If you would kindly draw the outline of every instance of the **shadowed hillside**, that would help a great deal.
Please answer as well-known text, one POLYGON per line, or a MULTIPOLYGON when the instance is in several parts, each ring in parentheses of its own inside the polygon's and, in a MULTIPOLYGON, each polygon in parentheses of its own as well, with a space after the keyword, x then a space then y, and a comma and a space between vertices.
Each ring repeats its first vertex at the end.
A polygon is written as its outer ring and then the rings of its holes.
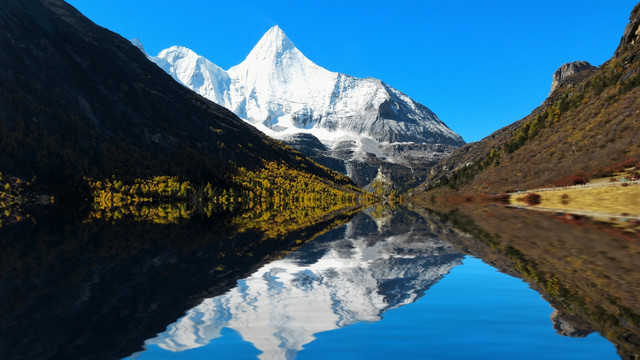
POLYGON ((157 176, 176 176, 203 184, 210 181, 214 186, 229 187, 232 181, 231 177, 240 166, 252 170, 260 169, 265 162, 276 162, 317 175, 331 183, 351 186, 351 181, 315 164, 283 144, 265 136, 239 119, 229 111, 209 101, 180 85, 150 61, 126 39, 94 24, 71 6, 60 0, 5 0, 0 3, 0 27, 11 31, 0 31, 0 47, 11 50, 0 52, 0 171, 26 179, 36 178, 35 183, 42 189, 57 194, 76 195, 78 186, 85 184, 84 177, 103 179, 114 176, 121 179, 146 178, 157 176))

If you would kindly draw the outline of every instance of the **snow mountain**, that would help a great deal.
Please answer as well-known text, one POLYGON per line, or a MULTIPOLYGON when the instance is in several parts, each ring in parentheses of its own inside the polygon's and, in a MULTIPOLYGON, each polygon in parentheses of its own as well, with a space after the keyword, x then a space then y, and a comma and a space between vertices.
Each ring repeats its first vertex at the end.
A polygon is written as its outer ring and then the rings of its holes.
MULTIPOLYGON (((201 95, 227 108, 268 135, 285 141, 299 134, 307 134, 316 138, 326 146, 326 152, 320 155, 339 159, 345 163, 344 169, 337 168, 351 176, 355 168, 351 162, 370 163, 372 158, 379 161, 410 166, 437 161, 465 143, 461 137, 450 129, 430 110, 403 93, 374 78, 358 78, 324 69, 311 61, 300 51, 277 25, 267 31, 243 62, 225 71, 210 61, 187 48, 176 46, 163 50, 156 57, 146 56, 178 81, 201 95), (435 151, 428 147, 416 157, 415 152, 407 158, 398 155, 393 146, 399 144, 436 145, 447 147, 444 152, 435 151)), ((376 171, 380 164, 375 164, 376 171)))

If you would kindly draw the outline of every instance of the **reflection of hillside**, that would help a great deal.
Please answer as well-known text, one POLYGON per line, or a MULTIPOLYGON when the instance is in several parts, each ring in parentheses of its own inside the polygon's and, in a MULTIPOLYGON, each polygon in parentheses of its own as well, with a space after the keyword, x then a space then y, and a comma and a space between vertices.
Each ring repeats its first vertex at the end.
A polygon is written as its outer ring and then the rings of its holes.
POLYGON ((233 329, 262 352, 261 358, 276 359, 292 358, 306 344, 314 340, 316 333, 336 329, 360 321, 377 321, 385 311, 414 302, 461 261, 462 256, 449 245, 430 233, 419 216, 405 211, 391 218, 380 232, 374 219, 363 213, 358 214, 348 225, 321 236, 280 260, 269 263, 238 283, 236 287, 223 295, 207 299, 157 337, 147 342, 172 351, 181 351, 207 345, 212 340, 221 336, 224 327, 233 329))
POLYGON ((0 228, 0 340, 0 359, 64 359, 75 358, 118 359, 139 350, 144 340, 160 332, 203 299, 223 293, 235 285, 237 279, 245 277, 267 262, 280 257, 323 232, 349 220, 354 214, 336 215, 313 225, 305 225, 262 241, 264 234, 251 227, 240 233, 230 225, 234 218, 221 216, 208 219, 197 217, 174 224, 162 225, 120 220, 116 226, 100 221, 67 221, 51 215, 38 218, 35 224, 22 223, 0 228))
POLYGON ((239 206, 231 204, 217 204, 212 202, 192 204, 185 202, 151 203, 128 204, 104 209, 92 209, 88 217, 93 220, 108 221, 114 224, 124 221, 142 222, 157 225, 178 224, 186 222, 193 218, 220 219, 225 219, 225 226, 237 232, 254 231, 261 233, 263 238, 273 238, 297 231, 332 218, 337 214, 356 213, 362 205, 354 204, 342 204, 339 208, 317 207, 305 207, 300 204, 293 204, 287 207, 275 209, 261 206, 257 206, 240 211, 239 206))
POLYGON ((426 216, 435 228, 449 229, 445 223, 451 224, 472 236, 445 236, 444 238, 464 251, 479 257, 503 271, 525 279, 558 310, 553 317, 554 326, 560 335, 583 336, 587 333, 596 330, 616 345, 619 352, 623 358, 636 359, 640 354, 640 263, 636 262, 640 249, 637 235, 627 234, 619 230, 583 220, 569 220, 551 215, 494 207, 463 206, 445 214, 430 213, 426 216))
POLYGON ((265 162, 264 168, 254 171, 240 168, 231 176, 234 186, 230 188, 220 188, 211 184, 199 185, 173 176, 158 176, 151 178, 139 178, 128 181, 116 180, 88 180, 92 191, 92 200, 90 218, 111 221, 118 221, 125 219, 160 224, 178 223, 196 216, 211 218, 230 213, 234 215, 230 224, 240 232, 249 230, 260 231, 267 237, 279 236, 327 220, 337 213, 349 211, 377 201, 375 197, 357 188, 344 176, 326 171, 336 179, 333 183, 325 178, 294 169, 282 163, 265 162))

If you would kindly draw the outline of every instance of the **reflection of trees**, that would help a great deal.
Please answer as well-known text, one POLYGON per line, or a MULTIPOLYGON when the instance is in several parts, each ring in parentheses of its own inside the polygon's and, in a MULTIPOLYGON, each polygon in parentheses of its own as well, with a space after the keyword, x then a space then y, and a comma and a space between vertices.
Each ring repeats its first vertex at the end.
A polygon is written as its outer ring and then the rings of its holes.
POLYGON ((554 326, 560 334, 578 336, 596 330, 616 345, 624 359, 640 355, 640 264, 635 260, 640 249, 636 236, 598 224, 582 221, 578 224, 566 223, 565 219, 544 214, 506 209, 474 206, 464 206, 446 213, 432 213, 426 217, 442 228, 441 220, 474 237, 447 236, 448 241, 506 272, 524 279, 547 299, 559 312, 554 318, 554 326))
POLYGON ((53 197, 43 195, 34 193, 31 188, 31 182, 12 176, 5 175, 0 172, 0 228, 6 223, 18 222, 30 216, 28 208, 36 204, 41 205, 53 203, 53 197))
POLYGON ((240 168, 233 178, 234 187, 228 188, 213 187, 211 183, 200 185, 174 177, 165 176, 146 179, 136 179, 128 183, 114 178, 100 181, 90 181, 93 197, 92 211, 90 217, 95 219, 118 220, 125 218, 161 224, 176 223, 197 215, 203 215, 209 218, 225 213, 232 213, 236 214, 232 222, 235 228, 241 231, 252 229, 262 232, 269 237, 280 235, 308 226, 329 218, 337 212, 355 208, 374 201, 374 197, 361 191, 344 179, 342 185, 303 171, 293 169, 281 163, 268 162, 260 170, 252 171, 240 168))

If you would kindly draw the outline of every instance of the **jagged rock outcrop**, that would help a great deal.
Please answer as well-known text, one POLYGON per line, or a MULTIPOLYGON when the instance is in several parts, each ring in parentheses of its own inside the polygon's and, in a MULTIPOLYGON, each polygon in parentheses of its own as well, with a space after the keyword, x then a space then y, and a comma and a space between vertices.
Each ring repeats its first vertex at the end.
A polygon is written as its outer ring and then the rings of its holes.
POLYGON ((593 325, 591 324, 581 316, 577 314, 567 314, 556 309, 551 315, 551 319, 555 330, 560 335, 571 337, 582 338, 596 331, 593 325))
POLYGON ((583 71, 591 70, 593 71, 598 69, 586 61, 577 61, 573 62, 564 64, 554 72, 550 93, 550 94, 554 92, 562 82, 570 76, 574 75, 583 71))
POLYGON ((630 20, 621 39, 620 43, 615 53, 614 57, 620 57, 625 51, 634 47, 640 40, 640 3, 635 6, 630 15, 630 20))

